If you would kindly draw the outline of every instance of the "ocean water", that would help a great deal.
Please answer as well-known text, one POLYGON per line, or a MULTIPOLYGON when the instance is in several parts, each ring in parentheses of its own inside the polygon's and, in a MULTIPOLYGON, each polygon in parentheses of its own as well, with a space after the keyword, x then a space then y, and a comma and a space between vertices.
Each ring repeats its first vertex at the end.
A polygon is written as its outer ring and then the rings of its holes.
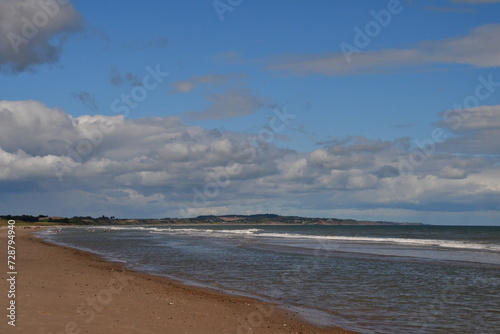
POLYGON ((51 229, 39 233, 49 241, 93 252, 107 259, 121 262, 131 269, 178 279, 191 284, 208 286, 279 303, 302 313, 305 319, 318 324, 339 326, 364 333, 392 333, 397 334, 430 333, 500 333, 500 227, 400 226, 261 226, 263 225, 211 226, 124 226, 100 227, 91 232, 86 228, 65 228, 60 234, 51 229))

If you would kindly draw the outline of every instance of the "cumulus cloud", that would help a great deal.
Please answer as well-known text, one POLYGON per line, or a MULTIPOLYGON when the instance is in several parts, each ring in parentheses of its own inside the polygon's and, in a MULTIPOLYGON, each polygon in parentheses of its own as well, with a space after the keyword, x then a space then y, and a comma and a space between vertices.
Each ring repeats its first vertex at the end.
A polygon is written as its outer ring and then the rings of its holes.
MULTIPOLYGON (((332 76, 379 72, 420 65, 443 64, 458 64, 479 67, 500 67, 500 24, 490 24, 475 28, 466 35, 438 41, 428 41, 417 44, 414 48, 406 49, 393 49, 371 50, 347 53, 347 57, 341 52, 300 56, 293 55, 283 56, 268 65, 269 69, 276 71, 283 71, 299 75, 319 74, 332 76)), ((346 41, 350 45, 355 47, 354 42, 346 41)))
MULTIPOLYGON (((50 178, 53 173, 52 165, 60 160, 58 157, 53 155, 37 156, 32 156, 21 150, 19 150, 14 153, 7 152, 0 148, 0 159, 2 167, 7 167, 0 170, 0 180, 28 179, 29 180, 41 176, 50 178)), ((64 158, 66 163, 71 163, 70 159, 64 158)))
POLYGON ((441 149, 450 152, 459 152, 473 154, 500 154, 500 147, 498 144, 500 137, 500 105, 493 106, 483 106, 466 109, 457 109, 451 110, 441 113, 442 119, 435 124, 450 131, 453 137, 441 145, 441 149))
POLYGON ((82 29, 82 19, 71 3, 61 5, 56 1, 7 0, 0 0, 0 71, 14 74, 28 70, 34 70, 38 65, 54 63, 58 61, 65 40, 72 34, 82 29))
POLYGON ((441 169, 440 174, 440 176, 444 178, 457 179, 462 179, 466 177, 467 175, 467 170, 454 167, 450 166, 445 166, 441 169))
POLYGON ((76 122, 71 116, 60 110, 48 108, 39 102, 35 101, 22 101, 18 102, 0 101, 0 126, 1 140, 0 147, 8 152, 13 153, 20 149, 32 156, 43 156, 53 154, 63 154, 64 150, 64 146, 75 139, 76 122), (25 136, 20 135, 23 133, 30 134, 25 136))
MULTIPOLYGON (((0 191, 13 199, 51 198, 45 210, 60 214, 63 207, 67 208, 64 214, 104 214, 152 217, 193 215, 206 213, 261 212, 297 213, 296 208, 319 215, 330 210, 394 210, 418 212, 463 211, 500 211, 500 166, 498 156, 485 156, 482 152, 463 154, 463 149, 452 142, 461 139, 460 146, 473 145, 484 132, 499 129, 498 117, 500 107, 480 107, 464 121, 461 129, 445 128, 454 134, 409 173, 402 173, 401 159, 410 160, 416 146, 404 144, 405 140, 383 141, 360 137, 333 139, 306 153, 280 148, 272 143, 259 143, 256 135, 205 129, 186 125, 177 117, 126 119, 122 116, 89 115, 73 117, 61 110, 48 107, 37 101, 0 101, 0 191)), ((7 201, 0 204, 0 209, 7 210, 12 203, 7 201)))

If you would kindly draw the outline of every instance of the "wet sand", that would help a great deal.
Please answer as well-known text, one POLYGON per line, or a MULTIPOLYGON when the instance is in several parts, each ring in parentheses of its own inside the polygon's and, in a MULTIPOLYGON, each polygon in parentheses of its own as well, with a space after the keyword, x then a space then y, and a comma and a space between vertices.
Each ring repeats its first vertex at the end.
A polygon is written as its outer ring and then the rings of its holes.
MULTIPOLYGON (((338 328, 318 328, 302 320, 298 314, 251 298, 223 294, 214 290, 188 286, 169 279, 126 270, 119 264, 107 262, 92 254, 47 243, 32 235, 29 229, 16 228, 16 327, 8 325, 8 286, 4 283, 8 277, 6 269, 2 270, 1 317, 0 332, 5 333, 77 334, 84 333, 100 334, 157 333, 221 334, 228 333, 244 334, 251 333, 327 333, 350 334, 355 333, 338 328)), ((2 263, 6 263, 7 230, 4 226, 0 231, 0 255, 2 263)))

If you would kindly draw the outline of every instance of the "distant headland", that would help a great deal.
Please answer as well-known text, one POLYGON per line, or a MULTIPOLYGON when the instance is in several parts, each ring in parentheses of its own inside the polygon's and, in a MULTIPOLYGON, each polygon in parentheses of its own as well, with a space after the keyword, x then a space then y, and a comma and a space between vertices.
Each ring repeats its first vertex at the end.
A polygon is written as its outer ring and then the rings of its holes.
POLYGON ((275 214, 266 214, 238 215, 206 215, 193 218, 172 218, 150 219, 128 219, 102 216, 97 218, 86 216, 76 216, 71 218, 63 217, 51 217, 44 215, 35 216, 29 215, 0 215, 0 219, 4 224, 9 220, 15 220, 25 225, 43 226, 46 225, 162 225, 173 224, 181 225, 236 224, 255 225, 259 224, 276 225, 377 225, 406 225, 421 226, 426 224, 418 223, 403 222, 373 221, 348 219, 330 218, 314 218, 295 216, 283 216, 275 214))

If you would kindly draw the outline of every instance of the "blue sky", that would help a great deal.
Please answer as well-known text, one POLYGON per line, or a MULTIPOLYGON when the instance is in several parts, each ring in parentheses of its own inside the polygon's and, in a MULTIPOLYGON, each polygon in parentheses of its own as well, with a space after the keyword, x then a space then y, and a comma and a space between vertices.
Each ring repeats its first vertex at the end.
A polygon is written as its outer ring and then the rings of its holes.
POLYGON ((500 121, 500 0, 401 1, 204 1, 196 3, 148 1, 27 1, 0 0, 0 164, 0 212, 60 215, 113 215, 119 217, 174 217, 213 214, 272 212, 282 214, 453 224, 500 224, 500 172, 499 157, 500 121), (442 130, 446 138, 437 141, 436 130, 442 130), (417 143, 428 143, 422 150, 417 143))

